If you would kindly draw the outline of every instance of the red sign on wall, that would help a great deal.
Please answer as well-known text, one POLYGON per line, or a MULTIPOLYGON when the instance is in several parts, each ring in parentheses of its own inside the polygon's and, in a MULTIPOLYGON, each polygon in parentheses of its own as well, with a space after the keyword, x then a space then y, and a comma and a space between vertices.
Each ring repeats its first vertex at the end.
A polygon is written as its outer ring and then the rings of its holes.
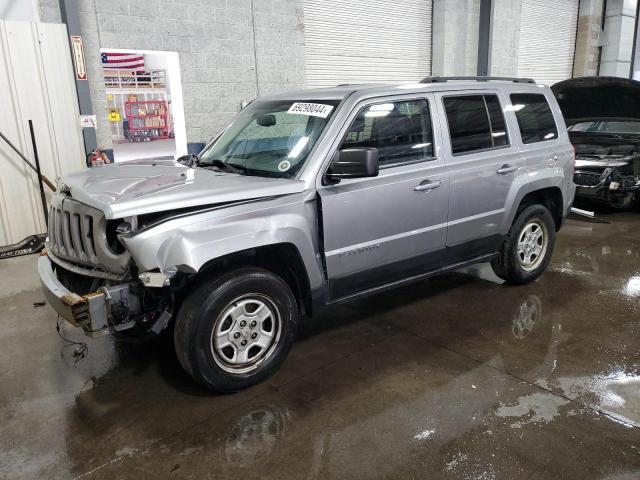
POLYGON ((71 35, 70 38, 72 54, 74 63, 76 80, 87 80, 87 73, 84 53, 82 37, 78 35, 71 35))

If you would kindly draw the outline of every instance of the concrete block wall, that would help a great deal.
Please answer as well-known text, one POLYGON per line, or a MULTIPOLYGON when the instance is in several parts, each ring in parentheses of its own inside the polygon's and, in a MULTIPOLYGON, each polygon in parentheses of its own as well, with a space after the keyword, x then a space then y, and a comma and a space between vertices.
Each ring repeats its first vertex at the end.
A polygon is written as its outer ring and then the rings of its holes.
POLYGON ((573 75, 576 77, 585 76, 594 76, 598 74, 600 58, 600 46, 604 38, 602 35, 602 25, 604 9, 604 0, 581 0, 579 8, 573 75))
MULTIPOLYGON (((303 0, 252 0, 238 0, 100 0, 90 1, 78 0, 93 107, 98 117, 98 145, 111 147, 111 134, 106 119, 106 98, 99 58, 100 48, 109 48, 172 51, 179 52, 188 143, 206 142, 224 128, 239 110, 243 101, 249 101, 257 96, 284 90, 305 87, 304 25, 303 0)), ((60 22, 60 13, 56 6, 58 0, 39 0, 40 15, 43 22, 60 22)))
POLYGON ((39 0, 38 7, 40 17, 40 21, 47 23, 61 23, 61 18, 60 13, 59 4, 58 0, 39 0))
POLYGON ((432 69, 432 75, 476 75, 477 71, 480 9, 480 0, 434 0, 433 6, 432 69))
POLYGON ((606 6, 602 52, 600 62, 600 75, 629 77, 634 47, 633 43, 635 31, 637 0, 608 0, 606 6))
POLYGON ((490 75, 497 76, 517 76, 517 60, 519 49, 519 43, 522 5, 522 0, 493 0, 492 5, 489 62, 489 69, 490 75))

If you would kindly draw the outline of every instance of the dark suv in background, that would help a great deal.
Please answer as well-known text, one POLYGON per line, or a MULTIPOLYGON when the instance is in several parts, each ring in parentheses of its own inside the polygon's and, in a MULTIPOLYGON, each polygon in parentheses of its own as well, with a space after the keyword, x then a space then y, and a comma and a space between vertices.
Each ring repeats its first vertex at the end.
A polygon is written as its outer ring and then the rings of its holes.
POLYGON ((576 152, 576 170, 574 180, 577 186, 576 200, 604 204, 617 208, 626 208, 635 200, 639 200, 640 190, 640 82, 623 78, 609 77, 585 77, 572 79, 555 84, 552 88, 566 121, 570 138, 576 152))

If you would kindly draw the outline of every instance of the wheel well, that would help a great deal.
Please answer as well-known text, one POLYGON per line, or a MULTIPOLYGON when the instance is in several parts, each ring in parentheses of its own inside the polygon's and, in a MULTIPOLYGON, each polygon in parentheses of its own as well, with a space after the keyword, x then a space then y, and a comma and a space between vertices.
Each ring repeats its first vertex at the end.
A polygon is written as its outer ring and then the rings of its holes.
POLYGON ((281 277, 290 287, 296 298, 300 315, 311 314, 311 295, 309 281, 305 267, 297 248, 291 243, 281 243, 263 246, 232 253, 209 261, 199 270, 197 277, 210 274, 214 270, 221 272, 241 267, 249 266, 263 268, 281 277))
POLYGON ((518 209, 518 213, 528 206, 534 204, 541 204, 547 207, 553 218, 556 226, 556 230, 559 230, 563 219, 563 200, 561 190, 557 187, 549 187, 528 193, 521 201, 518 209))

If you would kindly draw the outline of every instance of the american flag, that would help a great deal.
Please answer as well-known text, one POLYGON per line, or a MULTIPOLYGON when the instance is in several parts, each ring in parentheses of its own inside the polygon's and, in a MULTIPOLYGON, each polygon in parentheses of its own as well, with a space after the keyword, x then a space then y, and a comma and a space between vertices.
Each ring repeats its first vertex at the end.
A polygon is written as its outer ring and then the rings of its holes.
POLYGON ((144 70, 144 57, 142 54, 130 53, 102 52, 101 55, 101 63, 103 68, 108 69, 112 69, 133 70, 140 71, 144 70))

